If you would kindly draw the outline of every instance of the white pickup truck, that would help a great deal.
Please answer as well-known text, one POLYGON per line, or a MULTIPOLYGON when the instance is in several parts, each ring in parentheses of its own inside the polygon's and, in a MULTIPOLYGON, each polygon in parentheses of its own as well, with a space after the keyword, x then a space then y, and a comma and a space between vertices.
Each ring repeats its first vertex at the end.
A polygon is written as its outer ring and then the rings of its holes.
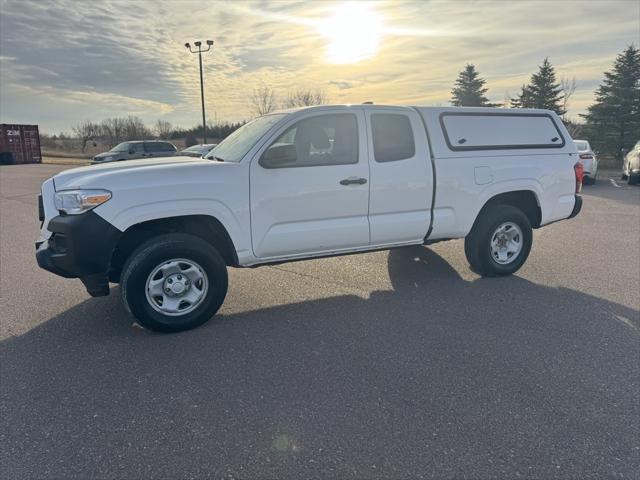
POLYGON ((43 183, 40 201, 41 234, 36 246, 39 266, 64 277, 81 279, 91 296, 108 295, 110 282, 121 283, 121 298, 141 325, 157 331, 177 331, 197 327, 215 315, 227 294, 227 267, 245 267, 418 244, 465 237, 465 253, 472 268, 483 276, 511 275, 525 263, 532 245, 532 228, 576 216, 581 208, 576 148, 563 124, 553 112, 527 109, 449 108, 347 105, 313 107, 270 114, 249 122, 220 143, 206 158, 175 157, 121 162, 66 170, 43 183))

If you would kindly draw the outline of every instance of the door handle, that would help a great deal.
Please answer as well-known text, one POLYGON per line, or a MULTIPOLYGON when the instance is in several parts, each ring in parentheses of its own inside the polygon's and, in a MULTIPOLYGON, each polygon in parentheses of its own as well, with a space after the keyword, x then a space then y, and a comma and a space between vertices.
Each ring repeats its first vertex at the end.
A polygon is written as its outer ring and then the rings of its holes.
POLYGON ((353 184, 362 185, 367 183, 367 179, 358 177, 349 177, 349 178, 341 180, 339 183, 342 185, 349 185, 353 184))

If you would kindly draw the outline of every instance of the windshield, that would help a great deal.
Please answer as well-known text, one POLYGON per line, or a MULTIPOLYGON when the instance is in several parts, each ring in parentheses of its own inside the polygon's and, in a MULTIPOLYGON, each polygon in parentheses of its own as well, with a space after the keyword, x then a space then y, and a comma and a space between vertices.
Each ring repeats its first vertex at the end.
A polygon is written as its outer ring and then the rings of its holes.
POLYGON ((226 162, 239 162, 264 134, 276 123, 287 114, 272 114, 260 117, 246 124, 235 131, 216 146, 212 153, 206 158, 211 158, 215 157, 221 159, 226 162))
POLYGON ((115 152, 128 151, 130 147, 130 146, 129 142, 124 142, 119 144, 110 150, 112 151, 110 152, 115 152))
POLYGON ((587 142, 585 141, 574 141, 574 143, 578 151, 585 151, 589 150, 589 146, 587 142))

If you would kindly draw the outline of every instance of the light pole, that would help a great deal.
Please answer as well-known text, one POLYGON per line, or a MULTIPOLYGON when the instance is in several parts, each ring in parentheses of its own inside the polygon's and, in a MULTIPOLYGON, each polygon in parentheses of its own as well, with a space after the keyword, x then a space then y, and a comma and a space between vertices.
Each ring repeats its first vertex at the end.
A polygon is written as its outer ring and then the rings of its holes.
POLYGON ((202 42, 198 41, 194 42, 194 46, 197 47, 197 50, 192 49, 190 43, 185 43, 185 47, 192 53, 198 53, 199 57, 200 84, 201 96, 202 112, 203 134, 203 144, 207 144, 206 137, 206 129, 205 106, 204 99, 203 78, 202 57, 202 53, 208 52, 213 45, 214 41, 212 40, 206 40, 207 47, 205 51, 202 48, 202 42))

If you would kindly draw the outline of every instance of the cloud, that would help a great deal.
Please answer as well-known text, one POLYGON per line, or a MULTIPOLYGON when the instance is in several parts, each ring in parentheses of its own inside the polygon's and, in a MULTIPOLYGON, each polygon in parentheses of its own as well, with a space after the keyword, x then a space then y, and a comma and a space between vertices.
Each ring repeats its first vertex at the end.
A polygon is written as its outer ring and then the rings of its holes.
POLYGON ((466 62, 474 63, 487 81, 490 99, 500 103, 508 91, 514 95, 547 55, 561 76, 576 77, 578 87, 570 107, 572 116, 586 109, 605 70, 609 70, 616 54, 632 42, 638 42, 638 1, 581 2, 429 1, 378 2, 371 4, 381 18, 379 50, 375 57, 354 64, 336 65, 327 62, 323 25, 335 10, 336 2, 277 2, 107 1, 103 2, 0 0, 0 121, 25 121, 41 123, 48 129, 66 129, 81 120, 134 112, 150 122, 160 117, 188 127, 199 122, 200 95, 197 59, 182 46, 187 41, 215 39, 214 48, 203 56, 207 110, 211 119, 238 120, 250 117, 249 98, 253 89, 264 84, 273 88, 280 100, 297 87, 323 88, 333 102, 357 103, 369 100, 379 103, 416 104, 448 104, 452 82, 466 62))

